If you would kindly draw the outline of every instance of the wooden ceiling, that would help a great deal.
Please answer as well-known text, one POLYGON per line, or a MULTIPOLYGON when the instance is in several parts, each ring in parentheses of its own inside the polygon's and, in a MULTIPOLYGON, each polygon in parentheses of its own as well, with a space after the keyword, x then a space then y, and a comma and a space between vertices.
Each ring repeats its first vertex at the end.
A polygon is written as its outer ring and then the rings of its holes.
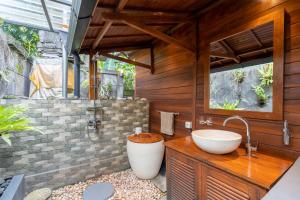
POLYGON ((170 34, 176 29, 187 23, 192 22, 195 18, 203 12, 219 4, 222 0, 185 0, 183 3, 182 0, 99 0, 95 9, 93 15, 81 46, 81 52, 92 50, 97 51, 107 49, 114 51, 128 48, 130 51, 134 47, 141 47, 151 45, 152 41, 157 38, 169 43, 172 43, 185 49, 194 52, 191 48, 171 37, 170 34))
POLYGON ((213 68, 240 63, 245 62, 243 61, 248 61, 254 58, 263 58, 267 57, 272 56, 273 50, 273 38, 274 24, 270 22, 264 25, 234 35, 215 42, 211 43, 210 50, 210 63, 213 68))

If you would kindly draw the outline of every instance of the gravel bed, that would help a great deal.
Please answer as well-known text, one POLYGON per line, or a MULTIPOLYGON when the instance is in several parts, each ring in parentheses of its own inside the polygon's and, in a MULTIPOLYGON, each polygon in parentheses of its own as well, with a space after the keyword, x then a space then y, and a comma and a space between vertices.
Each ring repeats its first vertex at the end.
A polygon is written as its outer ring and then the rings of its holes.
POLYGON ((148 180, 140 180, 133 174, 131 170, 127 170, 120 172, 114 173, 107 175, 103 175, 99 177, 88 180, 85 182, 80 182, 76 184, 72 185, 65 186, 53 191, 52 196, 52 200, 83 200, 82 195, 85 188, 90 185, 99 182, 108 182, 114 185, 115 189, 115 195, 109 200, 158 200, 162 198, 165 194, 161 192, 158 188, 156 188, 152 182, 148 180))

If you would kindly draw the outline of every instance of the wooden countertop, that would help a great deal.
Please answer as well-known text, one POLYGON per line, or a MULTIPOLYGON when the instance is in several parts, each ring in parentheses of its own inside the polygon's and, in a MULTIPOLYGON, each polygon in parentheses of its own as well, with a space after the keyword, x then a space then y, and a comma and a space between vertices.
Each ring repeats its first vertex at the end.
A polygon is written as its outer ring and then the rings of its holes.
POLYGON ((227 172, 231 174, 239 177, 245 180, 261 187, 268 190, 273 186, 276 182, 289 168, 293 164, 292 160, 276 157, 264 154, 258 152, 254 152, 254 157, 247 157, 245 153, 245 149, 239 148, 235 151, 229 154, 223 155, 217 155, 208 153, 203 151, 195 145, 190 135, 186 137, 172 140, 165 142, 166 147, 175 150, 193 158, 209 165, 227 172))

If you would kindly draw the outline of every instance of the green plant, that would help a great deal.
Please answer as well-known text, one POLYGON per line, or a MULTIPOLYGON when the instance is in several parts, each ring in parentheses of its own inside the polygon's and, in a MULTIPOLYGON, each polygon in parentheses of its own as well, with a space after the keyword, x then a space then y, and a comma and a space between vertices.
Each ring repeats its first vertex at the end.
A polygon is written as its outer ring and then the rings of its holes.
MULTIPOLYGON (((123 75, 124 85, 124 90, 134 90, 135 86, 135 77, 136 73, 135 70, 135 66, 131 64, 125 63, 117 60, 107 59, 105 61, 103 60, 99 60, 97 64, 98 65, 100 70, 115 70, 121 74, 123 75)), ((123 53, 115 53, 114 55, 124 58, 128 58, 128 55, 123 53)))
POLYGON ((219 105, 219 104, 215 107, 217 108, 227 110, 241 110, 241 108, 238 108, 238 106, 240 102, 239 100, 234 101, 236 102, 231 103, 226 100, 225 100, 223 104, 224 105, 219 105))
POLYGON ((242 70, 240 69, 238 69, 233 72, 234 80, 238 83, 242 83, 245 77, 246 77, 246 73, 242 70))
POLYGON ((33 57, 38 55, 37 44, 40 40, 39 33, 38 35, 38 30, 33 28, 23 26, 14 24, 11 24, 6 22, 2 19, 0 23, 0 25, 6 33, 10 34, 13 37, 22 44, 23 47, 25 48, 29 55, 33 57))
POLYGON ((17 72, 22 75, 23 73, 23 66, 19 64, 17 64, 16 67, 17 72))
POLYGON ((5 99, 14 99, 18 98, 14 95, 6 95, 1 98, 5 99))
POLYGON ((260 77, 261 82, 261 86, 268 86, 272 84, 273 82, 273 63, 267 63, 269 64, 265 64, 261 69, 258 69, 258 70, 260 77))
POLYGON ((27 109, 23 107, 19 106, 11 106, 13 105, 1 106, 0 104, 0 136, 7 144, 11 145, 11 141, 10 139, 12 135, 10 134, 14 132, 30 131, 28 130, 35 131, 42 133, 41 131, 31 126, 29 126, 30 121, 29 120, 24 114, 24 113, 27 109))
POLYGON ((103 97, 107 97, 105 98, 110 99, 112 94, 113 89, 112 88, 112 84, 110 81, 109 83, 102 85, 100 89, 100 95, 103 97))
POLYGON ((256 94, 260 104, 262 105, 265 104, 269 97, 266 93, 264 88, 260 85, 255 85, 257 86, 252 86, 252 88, 255 93, 256 94))
POLYGON ((130 64, 122 63, 118 63, 117 66, 117 71, 121 74, 123 75, 124 83, 124 90, 134 90, 135 86, 135 77, 136 73, 135 70, 135 66, 130 64))
POLYGON ((81 87, 84 88, 88 88, 89 86, 89 80, 87 79, 83 81, 82 80, 81 87))

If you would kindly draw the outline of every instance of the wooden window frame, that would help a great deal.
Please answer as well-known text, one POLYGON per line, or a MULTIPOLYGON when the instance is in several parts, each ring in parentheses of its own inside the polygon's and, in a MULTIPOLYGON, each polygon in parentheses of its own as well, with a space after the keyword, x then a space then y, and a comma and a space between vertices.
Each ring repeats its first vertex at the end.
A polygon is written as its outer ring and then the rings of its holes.
POLYGON ((251 118, 273 120, 283 120, 283 95, 284 73, 284 34, 285 28, 284 24, 285 20, 284 21, 285 13, 283 9, 279 11, 275 11, 242 24, 236 27, 231 28, 226 31, 214 35, 210 37, 206 40, 202 46, 202 52, 200 52, 200 62, 202 65, 204 72, 204 113, 208 114, 227 115, 239 115, 244 117, 251 118), (274 22, 273 43, 273 86, 273 93, 272 112, 263 112, 253 111, 235 110, 213 109, 209 108, 210 92, 209 76, 210 74, 210 43, 216 41, 227 38, 231 36, 242 32, 247 30, 254 29, 255 27, 263 25, 270 22, 274 22))

